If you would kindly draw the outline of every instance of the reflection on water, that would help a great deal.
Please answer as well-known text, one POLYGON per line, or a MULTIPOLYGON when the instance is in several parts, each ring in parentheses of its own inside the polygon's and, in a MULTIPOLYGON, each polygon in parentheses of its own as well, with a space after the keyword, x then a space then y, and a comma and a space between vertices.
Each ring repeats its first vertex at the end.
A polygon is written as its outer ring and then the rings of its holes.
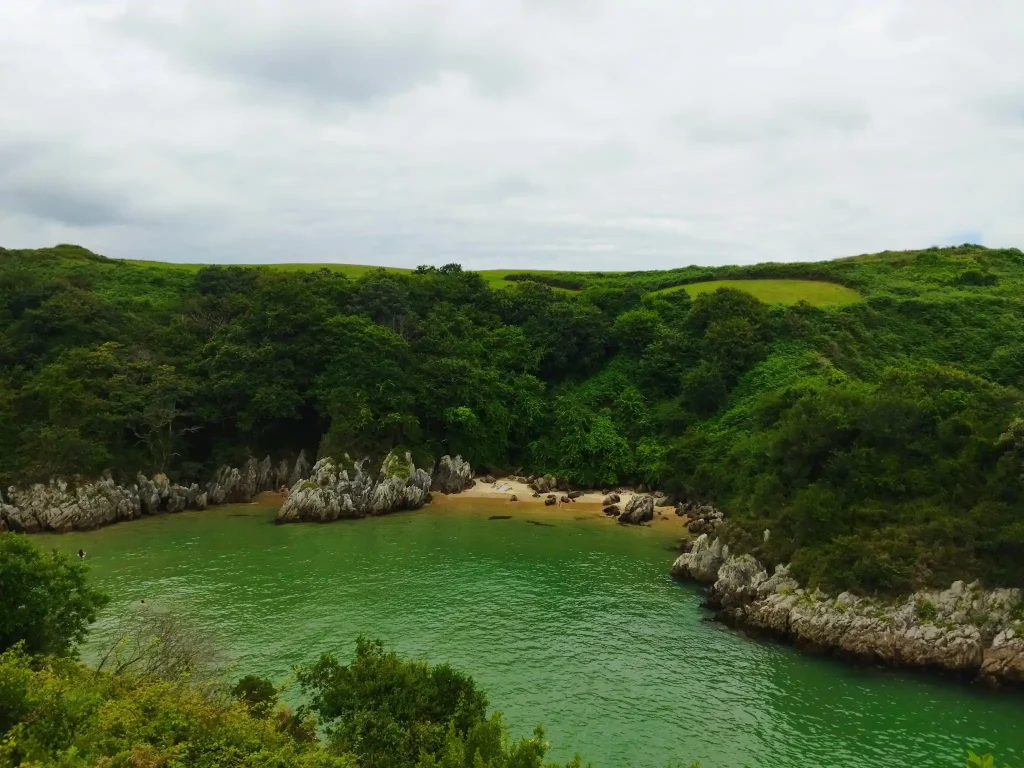
POLYGON ((670 581, 666 534, 562 517, 546 526, 544 512, 517 511, 506 519, 490 520, 486 511, 432 510, 322 526, 273 526, 271 510, 248 505, 137 521, 89 533, 44 538, 68 554, 86 547, 94 577, 115 597, 112 611, 138 600, 175 604, 217 637, 238 668, 285 680, 293 667, 331 649, 347 657, 358 633, 380 638, 404 654, 451 663, 473 674, 518 733, 544 722, 556 757, 566 759, 576 749, 599 768, 655 767, 700 759, 704 768, 813 766, 817 768, 961 766, 964 750, 995 751, 1008 763, 1024 762, 1024 700, 917 676, 851 668, 745 638, 706 621, 697 589, 670 581))

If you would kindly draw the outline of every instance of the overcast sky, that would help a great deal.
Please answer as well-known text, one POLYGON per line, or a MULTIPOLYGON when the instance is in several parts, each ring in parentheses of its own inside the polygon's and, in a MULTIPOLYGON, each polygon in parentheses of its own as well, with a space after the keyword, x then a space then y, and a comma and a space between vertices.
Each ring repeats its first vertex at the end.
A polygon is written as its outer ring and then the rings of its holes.
POLYGON ((873 251, 965 242, 1024 247, 1024 14, 1020 0, 489 0, 0 0, 0 246, 37 247, 71 241, 112 257, 221 262, 332 261, 413 266, 458 261, 468 267, 629 269, 774 260, 813 260, 873 251))

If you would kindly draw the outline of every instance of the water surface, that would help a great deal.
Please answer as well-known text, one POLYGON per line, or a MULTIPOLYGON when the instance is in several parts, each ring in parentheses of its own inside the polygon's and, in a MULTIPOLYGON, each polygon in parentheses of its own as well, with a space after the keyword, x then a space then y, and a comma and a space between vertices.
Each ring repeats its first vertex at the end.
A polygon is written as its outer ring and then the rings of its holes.
POLYGON ((254 504, 140 520, 91 532, 39 538, 69 554, 85 547, 93 578, 114 597, 108 616, 141 600, 174 606, 211 633, 240 670, 286 680, 292 669, 329 650, 348 658, 358 634, 379 638, 402 653, 436 662, 449 661, 476 678, 519 736, 544 723, 556 758, 567 759, 577 750, 597 768, 649 768, 700 760, 703 768, 962 767, 964 750, 995 751, 1003 761, 1024 764, 1024 697, 995 694, 922 676, 854 668, 745 638, 706 621, 698 589, 669 579, 671 539, 661 532, 518 509, 510 519, 488 520, 491 510, 437 509, 338 524, 273 526, 273 509, 254 504))

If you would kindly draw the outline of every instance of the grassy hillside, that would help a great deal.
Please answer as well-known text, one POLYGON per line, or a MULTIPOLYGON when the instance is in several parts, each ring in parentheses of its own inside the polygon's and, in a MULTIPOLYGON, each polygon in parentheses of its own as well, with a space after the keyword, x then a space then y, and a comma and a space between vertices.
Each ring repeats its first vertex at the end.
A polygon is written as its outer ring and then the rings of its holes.
POLYGON ((0 253, 0 485, 63 474, 163 469, 181 480, 199 479, 220 462, 316 447, 323 453, 381 453, 404 446, 424 460, 459 452, 478 467, 550 472, 587 486, 642 482, 720 504, 730 516, 725 535, 769 563, 792 561, 801 577, 833 587, 896 591, 963 578, 1024 585, 1024 253, 965 245, 811 263, 702 267, 631 273, 502 271, 466 273, 455 265, 409 271, 350 266, 209 267, 109 260, 76 246, 0 253))
MULTIPOLYGON (((804 300, 814 306, 823 306, 850 303, 861 298, 857 291, 838 284, 820 280, 779 280, 737 279, 733 280, 715 280, 676 286, 650 291, 659 294, 685 289, 691 296, 714 291, 721 287, 730 287, 750 293, 765 303, 795 304, 804 300)), ((525 279, 547 284, 555 290, 566 291, 578 291, 587 286, 614 285, 623 278, 630 280, 637 276, 623 273, 568 272, 537 270, 492 269, 476 271, 492 289, 507 288, 525 279)), ((341 274, 350 279, 358 279, 372 272, 383 272, 411 275, 415 270, 403 268, 334 263, 280 263, 264 265, 238 265, 261 269, 306 272, 315 272, 322 269, 341 274)), ((156 270, 179 270, 194 273, 208 265, 197 264, 127 260, 134 266, 156 270)), ((658 272, 650 272, 657 279, 658 272)))
POLYGON ((702 282, 658 290, 652 293, 659 295, 685 289, 692 298, 704 293, 711 293, 721 288, 731 288, 749 293, 765 304, 785 304, 790 305, 805 301, 813 306, 841 305, 858 301, 862 298, 857 291, 835 283, 807 280, 750 280, 719 280, 702 282))

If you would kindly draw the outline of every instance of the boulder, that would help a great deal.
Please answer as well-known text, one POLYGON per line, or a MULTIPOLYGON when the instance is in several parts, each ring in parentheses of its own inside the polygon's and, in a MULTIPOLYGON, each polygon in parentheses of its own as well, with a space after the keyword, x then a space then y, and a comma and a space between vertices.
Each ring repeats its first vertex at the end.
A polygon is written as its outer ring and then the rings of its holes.
POLYGON ((556 503, 556 499, 553 497, 548 496, 550 497, 545 498, 544 505, 547 506, 554 506, 556 503))
POLYGON ((691 579, 708 584, 712 584, 717 581, 719 570, 729 556, 728 546, 717 538, 711 542, 705 533, 695 541, 689 552, 683 554, 672 564, 671 573, 674 577, 682 579, 691 579))
POLYGON ((602 503, 607 506, 608 505, 612 505, 620 503, 620 497, 618 493, 610 493, 604 498, 602 503))
POLYGON ((509 499, 510 502, 516 502, 518 501, 518 497, 514 494, 512 494, 509 499))
POLYGON ((997 683, 1012 683, 1018 685, 1024 684, 1024 622, 1018 622, 1013 626, 1008 628, 996 635, 990 647, 984 651, 980 674, 984 680, 997 683))
POLYGON ((619 507, 615 505, 609 505, 604 507, 602 511, 607 516, 614 517, 618 517, 620 513, 619 507))
POLYGON ((583 496, 583 491, 576 490, 568 493, 567 495, 569 499, 574 500, 582 496, 583 496))
POLYGON ((627 504, 624 512, 618 518, 619 523, 624 524, 639 525, 645 522, 652 520, 654 515, 654 507, 653 498, 649 495, 638 495, 633 496, 627 504))
POLYGON ((493 484, 497 481, 494 476, 489 474, 487 474, 480 477, 480 482, 489 485, 493 484))
POLYGON ((473 486, 472 469, 470 465, 459 456, 452 457, 446 454, 440 460, 435 470, 431 485, 431 490, 448 494, 458 493, 473 486))
POLYGON ((556 490, 557 486, 557 481, 552 475, 543 475, 545 476, 535 478, 531 486, 534 490, 542 494, 556 490))
POLYGON ((353 463, 351 472, 331 458, 320 459, 314 467, 309 479, 296 483, 278 513, 276 522, 328 522, 342 518, 356 518, 422 507, 427 501, 431 485, 431 477, 426 471, 415 467, 409 454, 400 455, 392 452, 384 460, 378 473, 374 476, 366 471, 367 460, 353 463))

